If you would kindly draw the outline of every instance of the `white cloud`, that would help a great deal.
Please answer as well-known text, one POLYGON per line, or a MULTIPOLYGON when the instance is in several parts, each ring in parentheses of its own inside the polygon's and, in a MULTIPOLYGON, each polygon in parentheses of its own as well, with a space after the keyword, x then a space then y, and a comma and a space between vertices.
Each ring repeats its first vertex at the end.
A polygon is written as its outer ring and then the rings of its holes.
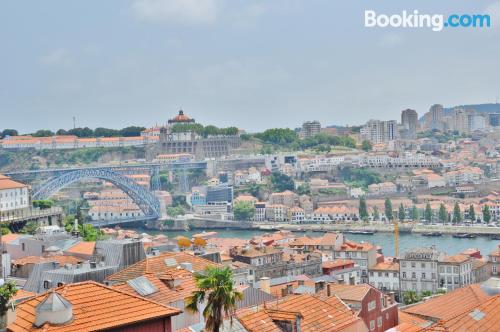
POLYGON ((134 0, 132 4, 132 9, 135 15, 141 19, 156 22, 168 22, 188 24, 209 24, 215 22, 217 15, 217 11, 218 7, 217 0, 134 0))
POLYGON ((53 50, 46 54, 40 57, 40 61, 42 64, 54 66, 66 66, 71 64, 72 63, 72 59, 71 55, 67 50, 60 48, 61 49, 57 49, 53 50))

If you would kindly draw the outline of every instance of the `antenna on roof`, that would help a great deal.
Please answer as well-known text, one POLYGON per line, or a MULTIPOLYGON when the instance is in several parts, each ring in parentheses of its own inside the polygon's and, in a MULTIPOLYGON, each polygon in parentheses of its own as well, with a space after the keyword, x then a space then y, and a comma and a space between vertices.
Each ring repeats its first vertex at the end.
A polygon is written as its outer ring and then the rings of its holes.
POLYGON ((74 115, 72 119, 73 119, 73 129, 77 128, 76 127, 76 118, 74 115))

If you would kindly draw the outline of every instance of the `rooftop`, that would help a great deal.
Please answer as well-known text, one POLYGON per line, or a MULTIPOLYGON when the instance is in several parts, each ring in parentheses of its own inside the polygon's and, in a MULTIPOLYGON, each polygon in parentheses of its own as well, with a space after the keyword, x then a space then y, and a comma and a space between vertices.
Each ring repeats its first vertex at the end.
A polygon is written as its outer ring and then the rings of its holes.
POLYGON ((46 323, 38 329, 33 325, 36 317, 35 310, 39 303, 46 299, 49 293, 43 294, 18 304, 16 311, 17 319, 8 327, 10 331, 92 331, 108 329, 114 329, 143 321, 176 315, 180 313, 179 309, 168 307, 152 301, 116 290, 95 282, 90 281, 61 286, 53 291, 63 296, 72 305, 73 315, 73 320, 63 325, 51 325, 46 323))

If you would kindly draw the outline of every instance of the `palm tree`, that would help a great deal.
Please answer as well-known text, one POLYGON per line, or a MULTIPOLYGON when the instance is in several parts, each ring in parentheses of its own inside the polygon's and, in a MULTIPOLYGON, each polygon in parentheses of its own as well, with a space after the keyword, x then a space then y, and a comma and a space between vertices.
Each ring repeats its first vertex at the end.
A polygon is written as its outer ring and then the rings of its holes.
POLYGON ((405 291, 407 292, 403 293, 403 299, 405 304, 407 305, 419 302, 420 301, 420 297, 418 295, 415 291, 405 291))
POLYGON ((233 288, 233 275, 229 267, 222 268, 214 267, 209 267, 202 273, 195 273, 194 277, 198 290, 192 292, 192 295, 186 299, 186 310, 194 313, 199 311, 198 305, 202 303, 206 300, 206 306, 203 311, 203 315, 205 319, 205 331, 218 332, 223 321, 224 316, 231 316, 234 312, 236 308, 236 301, 243 299, 243 294, 233 288))

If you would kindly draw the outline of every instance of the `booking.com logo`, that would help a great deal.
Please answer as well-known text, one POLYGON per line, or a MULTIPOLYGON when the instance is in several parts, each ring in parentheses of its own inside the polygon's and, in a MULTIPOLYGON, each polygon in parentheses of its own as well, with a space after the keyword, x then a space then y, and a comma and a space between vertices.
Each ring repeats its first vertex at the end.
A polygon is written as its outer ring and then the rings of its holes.
POLYGON ((365 27, 379 27, 383 28, 387 27, 402 28, 429 28, 433 31, 441 31, 445 28, 490 28, 491 24, 490 15, 484 14, 452 14, 448 16, 440 14, 420 14, 418 10, 410 12, 403 10, 401 14, 385 15, 387 14, 378 14, 373 10, 365 10, 365 27))

